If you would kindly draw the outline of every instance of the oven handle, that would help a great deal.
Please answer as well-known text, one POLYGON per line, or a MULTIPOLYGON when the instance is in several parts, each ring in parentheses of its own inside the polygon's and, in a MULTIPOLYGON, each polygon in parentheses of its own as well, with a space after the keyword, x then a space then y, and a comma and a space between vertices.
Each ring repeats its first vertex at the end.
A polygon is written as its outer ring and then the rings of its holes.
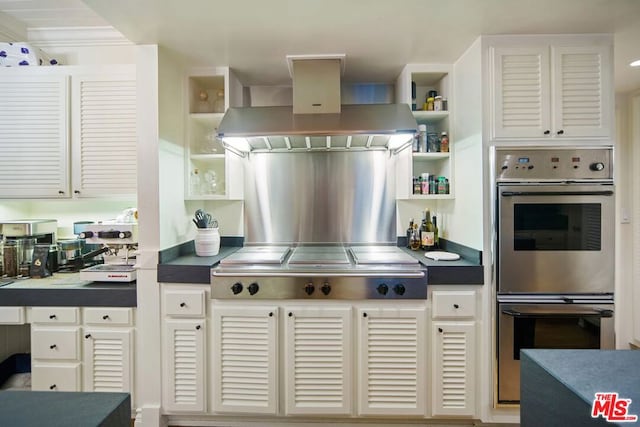
POLYGON ((278 273, 262 272, 227 272, 213 271, 211 275, 218 277, 284 277, 282 276, 291 277, 370 277, 393 278, 425 278, 425 272, 423 271, 412 273, 384 273, 384 272, 369 274, 359 273, 325 272, 319 271, 314 273, 312 272, 282 272, 278 273))
POLYGON ((576 318, 585 317, 608 318, 613 317, 613 310, 603 309, 599 309, 580 311, 556 312, 545 312, 520 310, 508 309, 504 309, 501 313, 517 318, 576 318))
POLYGON ((504 191, 499 194, 506 197, 517 196, 611 196, 615 193, 610 190, 605 191, 504 191))

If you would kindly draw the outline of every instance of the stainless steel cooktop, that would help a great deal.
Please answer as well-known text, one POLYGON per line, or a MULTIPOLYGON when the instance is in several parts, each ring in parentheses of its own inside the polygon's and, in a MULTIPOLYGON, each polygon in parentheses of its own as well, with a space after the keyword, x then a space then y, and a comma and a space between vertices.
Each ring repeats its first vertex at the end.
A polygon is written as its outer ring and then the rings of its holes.
POLYGON ((300 245, 296 246, 246 246, 224 259, 212 271, 212 298, 220 299, 231 298, 273 298, 277 299, 294 298, 365 299, 377 298, 414 299, 426 299, 426 270, 417 259, 395 246, 373 245, 300 245))

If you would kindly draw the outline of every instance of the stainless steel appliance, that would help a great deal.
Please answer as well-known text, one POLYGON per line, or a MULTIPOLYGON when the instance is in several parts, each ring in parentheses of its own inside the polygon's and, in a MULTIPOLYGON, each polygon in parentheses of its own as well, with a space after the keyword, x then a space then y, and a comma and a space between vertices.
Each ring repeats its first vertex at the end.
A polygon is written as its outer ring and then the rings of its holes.
POLYGON ((425 271, 417 259, 396 246, 395 171, 387 153, 380 151, 352 152, 253 153, 247 160, 245 179, 245 247, 225 259, 212 271, 211 296, 218 299, 235 298, 368 299, 424 299, 428 295, 425 271))
MULTIPOLYGON (((92 224, 84 224, 79 236, 89 244, 102 246, 102 250, 97 250, 91 253, 97 255, 103 252, 104 263, 85 268, 80 271, 80 278, 84 280, 114 282, 131 282, 136 280, 135 259, 133 253, 137 250, 138 228, 138 223, 125 223, 114 221, 92 224)), ((87 257, 92 254, 86 254, 82 257, 87 257)))
POLYGON ((614 198, 612 148, 496 148, 494 157, 496 192, 497 275, 498 391, 498 403, 515 403, 519 402, 519 350, 525 348, 613 348, 614 236, 615 202, 614 198))
POLYGON ((304 245, 300 246, 247 246, 221 261, 220 266, 213 269, 211 297, 218 299, 288 299, 292 298, 309 299, 425 299, 427 295, 426 272, 417 259, 397 247, 380 245, 352 246, 346 247, 339 245, 304 245))

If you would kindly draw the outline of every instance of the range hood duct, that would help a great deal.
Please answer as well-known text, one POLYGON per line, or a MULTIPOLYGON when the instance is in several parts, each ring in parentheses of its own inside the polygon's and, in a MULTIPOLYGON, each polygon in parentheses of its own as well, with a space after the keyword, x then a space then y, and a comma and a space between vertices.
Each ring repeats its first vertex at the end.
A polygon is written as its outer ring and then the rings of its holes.
POLYGON ((343 58, 317 59, 299 59, 288 57, 290 69, 293 79, 293 106, 252 107, 228 108, 218 128, 218 136, 226 147, 237 154, 250 151, 265 152, 328 150, 390 150, 399 151, 409 146, 417 130, 417 123, 408 105, 404 104, 366 104, 340 105, 340 77, 343 58))

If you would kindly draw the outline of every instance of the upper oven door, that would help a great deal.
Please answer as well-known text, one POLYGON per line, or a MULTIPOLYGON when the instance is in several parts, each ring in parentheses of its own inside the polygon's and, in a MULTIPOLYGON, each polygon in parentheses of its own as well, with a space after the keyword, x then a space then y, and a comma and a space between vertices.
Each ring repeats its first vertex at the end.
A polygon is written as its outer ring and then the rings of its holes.
POLYGON ((614 200, 613 184, 577 184, 551 185, 539 184, 498 184, 498 288, 500 293, 593 293, 614 292, 614 200))

